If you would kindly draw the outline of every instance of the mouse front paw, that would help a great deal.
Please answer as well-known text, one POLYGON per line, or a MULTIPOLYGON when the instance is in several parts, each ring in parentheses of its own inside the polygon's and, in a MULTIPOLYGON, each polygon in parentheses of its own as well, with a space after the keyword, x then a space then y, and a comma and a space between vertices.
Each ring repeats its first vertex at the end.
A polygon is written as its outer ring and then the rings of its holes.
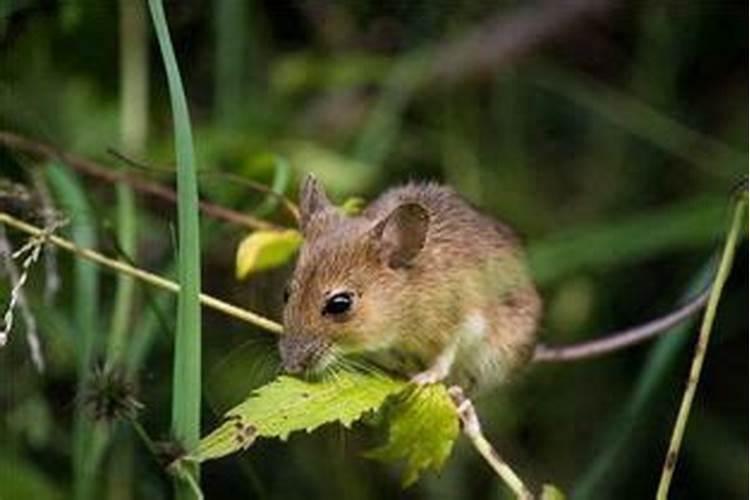
POLYGON ((442 381, 447 378, 451 371, 455 357, 456 351, 456 345, 452 344, 439 355, 432 365, 426 370, 415 375, 411 378, 411 382, 418 385, 423 385, 434 384, 442 381))
POLYGON ((417 385, 428 385, 437 383, 442 381, 448 376, 448 372, 440 366, 434 366, 429 369, 419 373, 411 377, 410 382, 417 385))

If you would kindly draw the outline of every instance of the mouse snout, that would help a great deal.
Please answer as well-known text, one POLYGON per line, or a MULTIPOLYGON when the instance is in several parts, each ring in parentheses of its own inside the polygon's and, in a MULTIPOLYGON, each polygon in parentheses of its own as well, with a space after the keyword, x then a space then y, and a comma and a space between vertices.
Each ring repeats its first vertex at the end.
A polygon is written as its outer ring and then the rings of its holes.
POLYGON ((279 343, 279 349, 282 367, 285 372, 292 374, 297 374, 315 369, 327 347, 327 343, 320 337, 305 335, 286 334, 281 337, 279 343))

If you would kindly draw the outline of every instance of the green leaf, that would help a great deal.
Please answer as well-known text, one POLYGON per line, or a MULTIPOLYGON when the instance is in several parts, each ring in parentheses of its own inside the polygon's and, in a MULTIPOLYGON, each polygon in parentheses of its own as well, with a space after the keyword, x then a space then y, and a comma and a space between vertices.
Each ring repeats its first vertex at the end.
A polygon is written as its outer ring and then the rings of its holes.
POLYGON ((544 484, 542 488, 541 500, 565 500, 565 496, 563 492, 559 488, 552 484, 544 484))
POLYGON ((301 244, 303 239, 301 234, 296 230, 286 230, 282 231, 270 230, 259 230, 248 235, 239 245, 236 256, 236 279, 244 279, 251 273, 283 265, 292 257, 301 244))
POLYGON ((459 421, 454 405, 444 385, 435 384, 416 388, 404 394, 394 405, 389 420, 389 438, 386 444, 366 453, 367 457, 390 462, 403 459, 407 462, 401 485, 405 487, 415 483, 423 469, 431 468, 437 472, 441 469, 449 455, 459 432, 459 421))
POLYGON ((313 173, 326 187, 329 194, 338 195, 355 192, 365 192, 375 179, 377 172, 370 165, 352 158, 332 149, 326 148, 312 141, 292 140, 286 140, 279 145, 284 155, 292 166, 304 166, 304 171, 313 173))
POLYGON ((250 446, 257 437, 277 437, 285 441, 291 432, 303 430, 309 432, 324 424, 337 421, 347 427, 367 412, 379 408, 388 396, 406 388, 406 383, 383 377, 347 371, 342 371, 323 381, 311 382, 287 376, 283 376, 253 392, 248 399, 226 413, 224 422, 210 434, 202 439, 199 446, 188 458, 200 462, 221 457, 250 446))
POLYGON ((342 203, 337 207, 340 212, 344 215, 349 216, 355 216, 360 214, 363 210, 366 205, 366 200, 361 197, 349 197, 342 203))

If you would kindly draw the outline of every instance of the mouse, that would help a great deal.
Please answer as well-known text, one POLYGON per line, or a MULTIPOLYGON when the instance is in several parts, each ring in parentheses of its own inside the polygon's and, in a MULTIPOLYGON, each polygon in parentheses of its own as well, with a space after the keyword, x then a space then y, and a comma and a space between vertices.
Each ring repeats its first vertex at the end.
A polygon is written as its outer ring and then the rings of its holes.
POLYGON ((297 375, 320 374, 350 359, 409 379, 420 385, 441 382, 456 384, 466 389, 483 389, 503 383, 520 371, 533 357, 542 302, 529 273, 521 241, 507 225, 479 211, 451 187, 433 182, 411 182, 387 190, 356 216, 345 216, 329 199, 322 184, 310 174, 301 183, 299 202, 299 228, 304 238, 290 279, 284 291, 283 331, 278 343, 282 370, 297 375))

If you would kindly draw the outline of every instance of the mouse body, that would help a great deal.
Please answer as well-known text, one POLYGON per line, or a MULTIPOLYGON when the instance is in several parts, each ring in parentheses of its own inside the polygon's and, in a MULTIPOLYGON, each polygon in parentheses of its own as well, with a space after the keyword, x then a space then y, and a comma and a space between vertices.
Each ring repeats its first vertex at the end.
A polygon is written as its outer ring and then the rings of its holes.
POLYGON ((467 388, 486 387, 502 383, 528 362, 534 351, 541 302, 527 270, 521 244, 508 227, 476 210, 451 188, 434 183, 410 183, 387 191, 356 216, 344 216, 328 199, 322 186, 310 175, 304 180, 300 193, 300 228, 305 238, 291 279, 285 291, 284 330, 279 345, 283 369, 289 373, 319 372, 354 354, 384 369, 422 384, 444 381, 467 388))

